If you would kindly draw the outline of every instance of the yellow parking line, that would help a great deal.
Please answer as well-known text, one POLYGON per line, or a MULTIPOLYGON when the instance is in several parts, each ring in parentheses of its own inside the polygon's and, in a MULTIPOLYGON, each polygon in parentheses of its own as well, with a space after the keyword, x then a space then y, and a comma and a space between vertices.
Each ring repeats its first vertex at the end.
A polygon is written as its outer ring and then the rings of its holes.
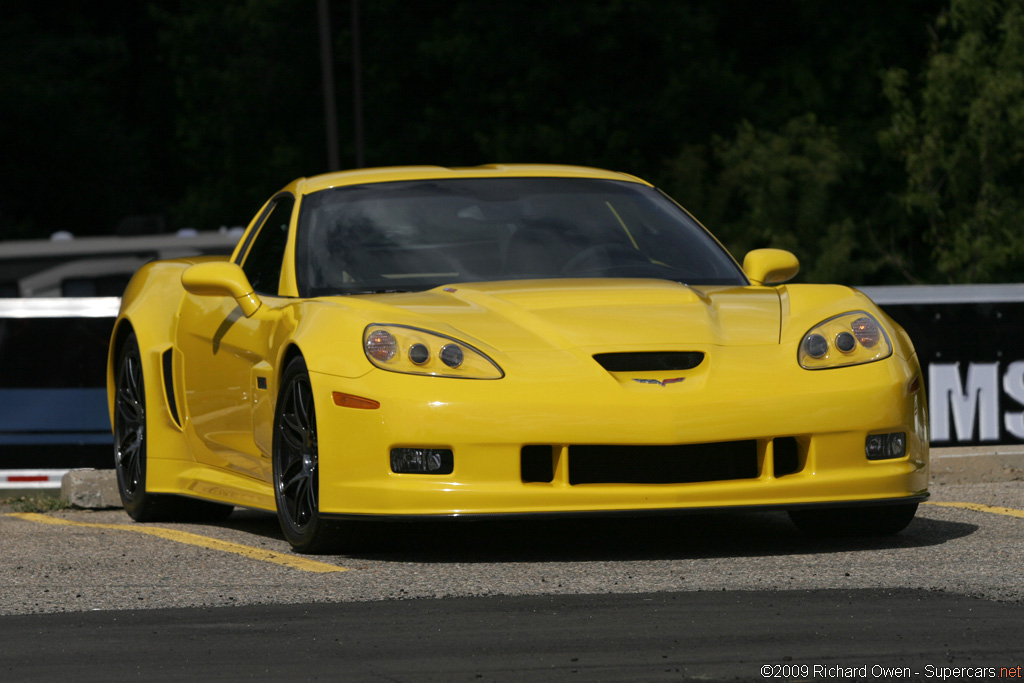
POLYGON ((69 520, 36 513, 10 513, 6 515, 29 521, 46 524, 75 526, 132 531, 151 535, 181 543, 244 556, 253 559, 285 566, 304 571, 322 573, 347 571, 347 568, 304 558, 225 541, 192 533, 159 527, 135 525, 90 523, 69 520))
POLYGON ((963 502, 928 502, 924 504, 958 508, 1022 518, 1024 518, 1024 510, 973 503, 963 502))

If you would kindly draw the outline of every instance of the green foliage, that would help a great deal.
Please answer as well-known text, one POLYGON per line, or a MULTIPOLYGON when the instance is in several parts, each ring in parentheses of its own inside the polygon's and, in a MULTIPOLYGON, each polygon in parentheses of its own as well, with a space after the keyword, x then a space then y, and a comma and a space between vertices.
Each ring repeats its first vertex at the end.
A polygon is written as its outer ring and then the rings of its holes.
POLYGON ((869 280, 886 263, 867 220, 854 220, 846 190, 863 173, 860 159, 844 146, 836 128, 821 124, 812 113, 788 121, 777 131, 761 130, 744 120, 732 138, 714 136, 711 148, 688 147, 668 165, 673 186, 699 188, 684 200, 730 248, 739 260, 750 249, 769 247, 791 250, 800 260, 802 281, 861 284, 869 280), (710 154, 710 164, 701 157, 710 154))
POLYGON ((893 188, 902 183, 903 171, 877 145, 877 135, 889 122, 877 74, 886 65, 913 69, 925 47, 924 19, 937 8, 910 2, 878 9, 869 3, 852 5, 808 3, 772 6, 777 28, 769 35, 743 23, 736 26, 737 69, 758 77, 748 81, 746 88, 757 96, 756 105, 744 107, 744 120, 719 130, 701 143, 683 145, 654 177, 717 234, 739 259, 751 248, 774 246, 793 250, 801 260, 801 281, 871 284, 922 281, 920 249, 908 219, 893 195, 893 188))
MULTIPOLYGON (((557 3, 523 2, 364 0, 359 3, 366 163, 370 166, 425 163, 456 166, 496 162, 550 162, 601 166, 642 176, 663 188, 701 219, 738 256, 761 245, 791 248, 801 259, 803 280, 860 284, 1018 279, 1024 247, 1018 228, 1024 207, 1016 198, 1024 146, 1018 133, 1024 120, 1023 0, 953 0, 919 0, 831 3, 785 0, 756 7, 733 0, 566 0, 557 3)), ((0 106, 5 111, 0 166, 9 182, 0 188, 0 239, 46 235, 61 228, 81 234, 108 234, 121 217, 136 213, 167 213, 170 228, 245 224, 270 194, 293 178, 327 170, 317 4, 275 0, 150 0, 117 7, 58 0, 43 5, 13 4, 0 27, 0 106)), ((329 0, 342 165, 353 165, 353 37, 349 0, 329 0)))
MULTIPOLYGON (((0 29, 0 109, 5 120, 0 128, 0 174, 6 180, 0 195, 0 238, 46 235, 57 230, 79 231, 79 225, 106 221, 112 208, 125 203, 125 194, 144 202, 140 171, 139 136, 126 122, 129 114, 119 93, 135 79, 131 50, 126 37, 118 32, 118 24, 104 25, 86 10, 63 12, 43 7, 13 11, 7 7, 0 29), (73 184, 74 206, 53 197, 55 183, 73 184), (113 186, 108 178, 120 174, 122 182, 113 186)), ((134 14, 129 8, 120 18, 134 14)), ((110 231, 112 223, 101 227, 110 231)))
MULTIPOLYGON (((714 12, 702 3, 668 3, 651 0, 548 3, 484 3, 465 0, 444 4, 379 2, 365 3, 362 22, 366 97, 368 162, 372 165, 417 162, 463 165, 512 160, 599 165, 639 172, 677 143, 708 138, 723 117, 735 118, 740 104, 750 101, 736 75, 714 52, 714 12), (401 4, 401 21, 396 21, 396 4, 401 4)), ((347 52, 339 49, 337 59, 346 60, 347 52)))
POLYGON ((40 513, 67 509, 71 506, 66 499, 55 496, 39 495, 41 496, 24 496, 0 500, 0 507, 8 507, 15 512, 35 512, 40 513))
POLYGON ((715 138, 715 155, 722 167, 717 186, 719 227, 732 241, 742 246, 741 253, 753 248, 774 247, 792 250, 805 265, 805 277, 815 280, 822 268, 821 253, 836 251, 829 263, 838 263, 848 258, 852 245, 848 235, 849 224, 836 200, 835 190, 851 161, 840 147, 835 129, 820 125, 812 113, 787 122, 779 132, 758 131, 748 122, 742 123, 733 139, 715 138))
POLYGON ((311 6, 299 14, 297 5, 286 0, 226 0, 212 3, 201 0, 182 0, 170 10, 155 2, 150 13, 157 26, 162 65, 170 76, 176 112, 173 133, 175 160, 185 174, 182 193, 173 210, 174 224, 206 228, 246 224, 269 195, 291 180, 323 168, 325 160, 321 140, 323 104, 319 86, 315 14, 311 6))
POLYGON ((906 169, 906 186, 900 197, 931 249, 937 279, 953 282, 1019 281, 1024 263, 1024 203, 1019 199, 1024 180, 1024 54, 1024 5, 1018 0, 953 0, 950 11, 939 18, 931 54, 916 93, 907 72, 895 68, 885 74, 885 93, 893 109, 891 124, 881 137, 883 144, 901 159, 906 169))

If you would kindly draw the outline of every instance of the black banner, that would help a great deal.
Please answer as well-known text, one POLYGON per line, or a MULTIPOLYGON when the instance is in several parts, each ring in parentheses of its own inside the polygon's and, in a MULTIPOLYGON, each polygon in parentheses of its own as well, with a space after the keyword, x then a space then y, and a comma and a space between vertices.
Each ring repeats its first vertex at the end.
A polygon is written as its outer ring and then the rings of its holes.
POLYGON ((0 302, 0 470, 68 469, 78 467, 113 468, 113 443, 107 406, 105 374, 107 351, 118 304, 118 298, 102 299, 10 299, 0 302))
POLYGON ((974 286, 879 288, 865 290, 911 337, 919 356, 928 395, 931 442, 936 447, 1024 443, 1024 285, 978 285, 974 286))

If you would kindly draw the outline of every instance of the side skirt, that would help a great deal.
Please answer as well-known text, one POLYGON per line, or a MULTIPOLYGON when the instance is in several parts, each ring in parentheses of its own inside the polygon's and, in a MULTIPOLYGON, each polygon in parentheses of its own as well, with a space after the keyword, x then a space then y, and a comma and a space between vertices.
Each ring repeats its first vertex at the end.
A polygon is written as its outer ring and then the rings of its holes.
POLYGON ((238 506, 271 511, 276 510, 272 484, 246 476, 188 461, 159 459, 149 459, 147 463, 147 489, 153 493, 163 493, 190 497, 238 506))

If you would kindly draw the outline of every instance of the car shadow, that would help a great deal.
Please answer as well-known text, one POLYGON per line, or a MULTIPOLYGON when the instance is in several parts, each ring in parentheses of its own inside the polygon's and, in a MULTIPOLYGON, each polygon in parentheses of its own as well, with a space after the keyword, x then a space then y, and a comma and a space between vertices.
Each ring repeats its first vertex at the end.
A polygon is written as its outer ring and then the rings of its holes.
MULTIPOLYGON (((403 562, 459 563, 659 560, 735 557, 750 557, 880 550, 934 546, 969 535, 978 529, 977 525, 931 519, 919 514, 903 532, 892 536, 839 538, 809 536, 796 529, 784 511, 703 511, 666 516, 557 519, 441 520, 435 521, 351 523, 356 539, 345 542, 338 557, 403 562)), ((275 515, 238 509, 230 518, 217 525, 279 540, 283 539, 275 515)))

